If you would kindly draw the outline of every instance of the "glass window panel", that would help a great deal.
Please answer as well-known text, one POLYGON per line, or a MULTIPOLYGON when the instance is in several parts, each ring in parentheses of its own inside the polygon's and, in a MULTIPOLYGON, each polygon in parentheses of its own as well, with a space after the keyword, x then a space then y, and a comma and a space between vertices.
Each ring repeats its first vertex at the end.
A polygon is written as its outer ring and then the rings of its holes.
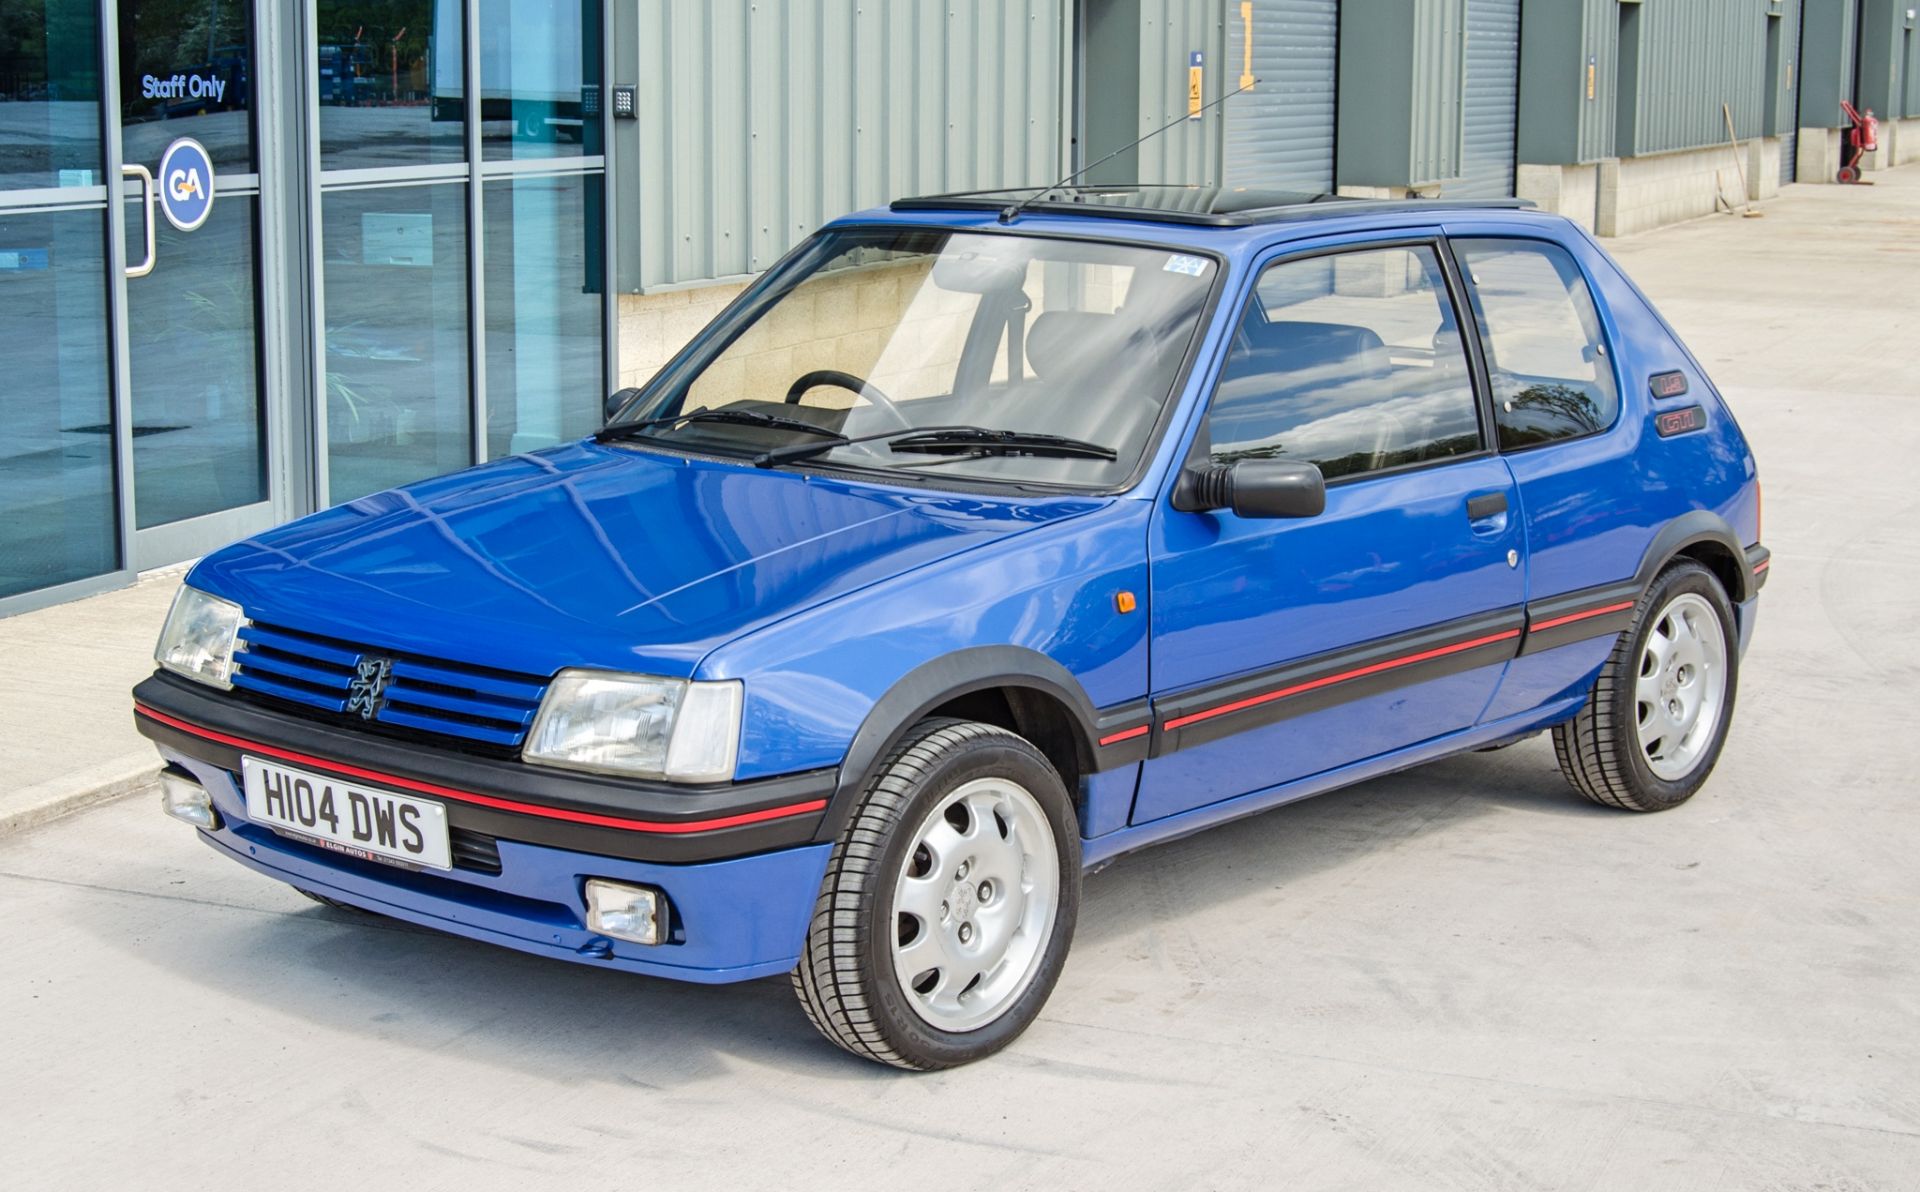
POLYGON ((1454 241, 1462 264, 1471 279, 1473 300, 1483 335, 1502 447, 1512 449, 1594 433, 1614 423, 1619 402, 1594 303, 1576 263, 1561 247, 1535 241, 1487 239, 1454 241))
POLYGON ((103 167, 99 104, 100 87, 99 0, 34 0, 30 3, 0 3, 0 189, 101 185, 103 167))
POLYGON ((253 171, 251 103, 252 4, 241 0, 119 0, 119 71, 125 160, 155 168, 166 146, 177 137, 193 137, 208 149, 216 168, 243 173, 253 171))
POLYGON ((0 556, 0 597, 113 571, 117 559, 103 253, 104 215, 98 210, 40 214, 0 215, 0 361, 5 361, 5 382, 0 388, 0 556))
POLYGON ((480 0, 480 76, 482 131, 486 161, 597 155, 603 152, 599 98, 601 85, 602 23, 600 0, 480 0))
POLYGON ((1261 276, 1222 371, 1209 413, 1212 456, 1218 463, 1270 457, 1316 463, 1329 480, 1477 452, 1483 443, 1468 361, 1438 259, 1430 248, 1393 248, 1276 264, 1261 276))
POLYGON ((127 287, 131 357, 136 526, 145 528, 265 500, 262 406, 259 381, 255 276, 255 197, 229 194, 218 199, 208 222, 195 232, 182 234, 160 218, 157 232, 160 269, 150 277, 130 280, 127 287))
POLYGON ((464 185, 434 185, 328 192, 321 201, 324 250, 325 379, 330 496, 336 502, 465 466, 471 458, 469 402, 466 192, 464 185))
POLYGON ((364 168, 449 163, 464 160, 465 58, 462 9, 459 0, 318 0, 316 61, 322 169, 364 168))
POLYGON ((488 434, 490 456, 530 450, 588 434, 602 423, 604 341, 602 294, 601 204, 602 175, 491 181, 485 191, 488 434))

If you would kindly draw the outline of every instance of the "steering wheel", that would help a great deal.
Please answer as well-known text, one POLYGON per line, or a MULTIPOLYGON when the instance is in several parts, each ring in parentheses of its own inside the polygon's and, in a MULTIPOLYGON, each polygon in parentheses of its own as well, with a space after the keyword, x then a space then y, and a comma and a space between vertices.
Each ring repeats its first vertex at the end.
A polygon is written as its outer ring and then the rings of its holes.
POLYGON ((844 388, 867 400, 876 407, 882 410, 904 429, 911 430, 916 426, 900 412, 892 400, 866 380, 837 369, 819 369, 808 372, 794 381, 786 394, 785 403, 797 405, 804 394, 812 388, 824 385, 844 388))

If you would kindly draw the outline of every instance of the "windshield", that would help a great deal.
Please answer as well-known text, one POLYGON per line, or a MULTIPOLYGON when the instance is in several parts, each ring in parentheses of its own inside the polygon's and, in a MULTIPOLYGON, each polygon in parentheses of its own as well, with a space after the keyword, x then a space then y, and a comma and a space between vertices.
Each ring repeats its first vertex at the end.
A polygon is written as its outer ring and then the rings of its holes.
POLYGON ((604 433, 657 446, 737 453, 781 466, 831 465, 917 476, 1116 487, 1132 473, 1161 415, 1218 271, 1211 257, 1137 246, 1006 234, 894 228, 841 230, 821 234, 753 301, 731 312, 710 347, 681 361, 654 381, 653 389, 604 433))

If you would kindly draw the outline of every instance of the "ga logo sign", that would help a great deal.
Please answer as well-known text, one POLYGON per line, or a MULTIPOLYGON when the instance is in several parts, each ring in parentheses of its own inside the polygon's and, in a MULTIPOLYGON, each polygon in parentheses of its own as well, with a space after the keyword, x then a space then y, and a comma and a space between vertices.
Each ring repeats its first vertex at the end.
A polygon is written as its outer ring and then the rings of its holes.
POLYGON ((204 224, 210 215, 215 193, 214 169, 206 149, 193 138, 181 138, 170 144, 161 159, 158 178, 162 211, 170 223, 180 231, 194 231, 204 224))

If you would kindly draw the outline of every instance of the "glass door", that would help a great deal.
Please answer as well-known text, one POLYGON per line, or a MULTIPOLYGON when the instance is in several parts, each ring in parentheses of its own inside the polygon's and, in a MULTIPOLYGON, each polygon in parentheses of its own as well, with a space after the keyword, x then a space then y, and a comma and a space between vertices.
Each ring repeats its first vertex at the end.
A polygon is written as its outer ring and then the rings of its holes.
POLYGON ((122 198, 127 254, 134 266, 125 285, 125 344, 130 410, 134 567, 141 568, 189 558, 271 524, 268 407, 262 346, 262 189, 295 180, 260 168, 261 80, 274 77, 262 61, 253 0, 118 0, 113 6, 118 89, 118 132, 123 162, 150 170, 165 208, 168 189, 186 187, 177 167, 162 175, 161 159, 182 138, 196 141, 212 164, 214 201, 203 224, 184 231, 152 205, 138 185, 122 198), (140 274, 150 241, 153 271, 140 274))
POLYGON ((315 499, 322 506, 585 434, 598 425, 604 394, 604 355, 611 300, 604 282, 604 135, 601 119, 605 13, 599 0, 313 0, 308 9, 316 296, 315 499))
POLYGON ((103 135, 102 36, 99 0, 32 0, 0 7, 0 245, 0 562, 0 609, 41 593, 55 599, 106 583, 122 566, 108 304, 110 290, 106 227, 108 161, 103 135))

